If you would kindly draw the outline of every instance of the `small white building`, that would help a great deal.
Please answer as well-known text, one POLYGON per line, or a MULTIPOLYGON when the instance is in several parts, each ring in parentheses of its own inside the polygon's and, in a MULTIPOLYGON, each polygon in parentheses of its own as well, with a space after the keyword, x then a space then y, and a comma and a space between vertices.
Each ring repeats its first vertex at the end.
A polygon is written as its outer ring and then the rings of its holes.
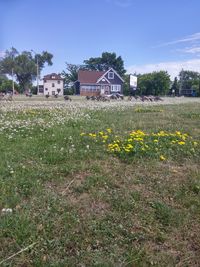
POLYGON ((63 78, 61 78, 61 76, 55 73, 54 73, 44 76, 43 81, 43 94, 46 95, 51 95, 49 96, 55 95, 62 96, 63 94, 63 90, 64 86, 63 82, 63 78))

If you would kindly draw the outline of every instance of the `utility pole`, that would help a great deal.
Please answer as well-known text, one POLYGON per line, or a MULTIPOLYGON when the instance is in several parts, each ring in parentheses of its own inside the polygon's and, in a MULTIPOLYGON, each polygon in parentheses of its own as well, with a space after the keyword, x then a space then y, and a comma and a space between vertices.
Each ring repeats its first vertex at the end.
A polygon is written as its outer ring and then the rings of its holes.
POLYGON ((13 97, 14 95, 14 90, 15 92, 14 85, 14 80, 13 67, 12 70, 12 85, 13 97))
POLYGON ((37 95, 39 95, 39 70, 38 61, 38 57, 36 54, 37 62, 36 60, 37 64, 37 95))
POLYGON ((39 93, 39 70, 38 57, 37 53, 33 50, 31 50, 35 55, 36 56, 36 60, 37 74, 37 96, 39 93))

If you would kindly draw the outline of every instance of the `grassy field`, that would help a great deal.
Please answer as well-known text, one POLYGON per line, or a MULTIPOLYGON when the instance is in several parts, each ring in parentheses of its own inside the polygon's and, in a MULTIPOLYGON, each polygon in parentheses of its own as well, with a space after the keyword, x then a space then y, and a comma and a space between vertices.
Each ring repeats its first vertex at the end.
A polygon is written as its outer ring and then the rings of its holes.
POLYGON ((0 266, 58 266, 106 266, 134 267, 143 266, 159 266, 195 267, 200 266, 200 153, 200 101, 181 104, 152 104, 144 105, 125 102, 100 103, 84 102, 79 99, 70 102, 19 98, 12 102, 0 102, 0 266), (146 134, 134 135, 134 151, 127 147, 126 138, 138 130, 146 134), (118 139, 122 142, 119 151, 107 148, 118 139), (146 142, 140 141, 146 138, 146 142))

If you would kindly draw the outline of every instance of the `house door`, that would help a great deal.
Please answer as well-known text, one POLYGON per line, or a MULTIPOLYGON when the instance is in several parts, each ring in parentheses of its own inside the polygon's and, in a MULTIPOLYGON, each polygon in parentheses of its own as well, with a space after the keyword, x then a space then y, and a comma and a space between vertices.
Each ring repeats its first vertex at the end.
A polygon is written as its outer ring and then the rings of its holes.
POLYGON ((101 87, 101 95, 104 95, 105 94, 105 90, 106 88, 105 87, 107 86, 103 85, 101 87))
POLYGON ((105 94, 109 94, 110 93, 109 86, 107 85, 102 85, 101 88, 101 95, 105 94))

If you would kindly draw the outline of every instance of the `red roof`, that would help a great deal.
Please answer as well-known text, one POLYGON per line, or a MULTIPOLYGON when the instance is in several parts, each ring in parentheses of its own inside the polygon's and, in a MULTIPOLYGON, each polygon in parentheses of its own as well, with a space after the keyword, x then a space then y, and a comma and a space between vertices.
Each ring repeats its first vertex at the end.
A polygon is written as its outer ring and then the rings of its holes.
POLYGON ((83 70, 79 70, 78 73, 78 81, 81 83, 96 83, 97 81, 106 71, 91 71, 83 70))
POLYGON ((45 75, 43 79, 48 80, 63 80, 63 78, 61 78, 61 76, 55 73, 51 73, 53 74, 45 75))

